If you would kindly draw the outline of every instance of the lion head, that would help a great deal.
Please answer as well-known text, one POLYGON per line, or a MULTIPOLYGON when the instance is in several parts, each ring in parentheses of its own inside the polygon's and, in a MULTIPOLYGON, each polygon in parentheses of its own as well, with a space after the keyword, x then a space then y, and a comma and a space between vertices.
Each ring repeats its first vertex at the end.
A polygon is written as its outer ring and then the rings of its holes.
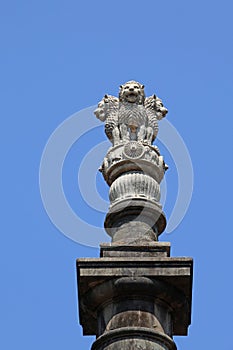
POLYGON ((155 111, 157 119, 160 120, 165 117, 168 112, 167 108, 165 108, 163 104, 161 99, 155 95, 153 95, 145 99, 145 108, 148 110, 146 111, 151 111, 154 113, 155 111))
POLYGON ((161 99, 157 97, 156 98, 156 106, 157 116, 158 120, 160 120, 165 117, 168 112, 167 108, 165 108, 163 104, 161 99))
POLYGON ((118 100, 116 97, 109 95, 106 94, 103 98, 98 104, 98 106, 94 113, 98 119, 102 120, 100 121, 105 121, 109 114, 113 113, 118 111, 118 100))
POLYGON ((129 81, 124 84, 120 86, 119 99, 120 102, 127 102, 132 103, 143 104, 145 99, 144 86, 139 83, 135 81, 129 81))

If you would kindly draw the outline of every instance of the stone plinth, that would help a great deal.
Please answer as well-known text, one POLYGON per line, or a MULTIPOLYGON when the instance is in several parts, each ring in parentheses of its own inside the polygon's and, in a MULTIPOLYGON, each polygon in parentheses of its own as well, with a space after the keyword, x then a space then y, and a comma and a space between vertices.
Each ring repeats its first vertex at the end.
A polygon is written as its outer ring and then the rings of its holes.
POLYGON ((96 335, 97 339, 91 350, 122 350, 141 349, 152 350, 156 349, 172 350, 177 348, 172 339, 172 335, 186 335, 190 323, 191 307, 192 275, 192 258, 176 258, 170 257, 170 244, 157 242, 153 244, 133 246, 111 244, 102 244, 100 258, 85 258, 77 260, 77 264, 80 322, 83 328, 84 335, 96 335))

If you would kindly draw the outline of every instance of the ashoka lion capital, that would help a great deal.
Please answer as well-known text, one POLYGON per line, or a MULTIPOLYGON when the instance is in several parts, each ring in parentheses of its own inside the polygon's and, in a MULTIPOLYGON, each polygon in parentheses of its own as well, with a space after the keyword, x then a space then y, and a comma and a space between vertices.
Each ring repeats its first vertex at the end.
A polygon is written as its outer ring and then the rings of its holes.
POLYGON ((112 144, 112 146, 105 157, 100 170, 109 186, 110 208, 105 220, 105 228, 107 232, 112 238, 112 242, 124 244, 135 244, 151 242, 158 240, 158 236, 165 229, 166 221, 160 202, 160 185, 167 167, 157 147, 152 144, 158 133, 158 121, 165 117, 168 111, 163 105, 162 100, 155 95, 145 98, 144 87, 145 86, 135 81, 130 81, 120 86, 119 98, 109 95, 105 95, 94 112, 97 118, 105 122, 105 132, 112 144))

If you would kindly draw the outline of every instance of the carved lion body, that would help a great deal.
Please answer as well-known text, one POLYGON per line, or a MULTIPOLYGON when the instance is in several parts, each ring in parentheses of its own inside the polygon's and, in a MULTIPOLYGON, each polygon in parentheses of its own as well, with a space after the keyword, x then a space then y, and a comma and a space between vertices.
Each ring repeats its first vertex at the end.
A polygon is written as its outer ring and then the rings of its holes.
POLYGON ((113 144, 117 144, 123 141, 135 140, 151 144, 156 137, 158 132, 158 120, 161 120, 166 115, 167 110, 163 105, 161 100, 154 95, 145 99, 144 86, 137 82, 133 81, 130 81, 120 86, 119 99, 111 95, 107 95, 99 102, 98 107, 94 112, 97 118, 105 122, 105 133, 113 144))

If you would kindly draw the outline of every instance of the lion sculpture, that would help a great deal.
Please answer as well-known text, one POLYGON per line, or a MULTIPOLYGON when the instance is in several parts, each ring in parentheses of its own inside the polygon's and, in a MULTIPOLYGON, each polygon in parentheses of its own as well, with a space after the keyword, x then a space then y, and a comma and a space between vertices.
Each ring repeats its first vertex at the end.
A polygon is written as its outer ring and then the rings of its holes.
POLYGON ((115 145, 131 140, 137 141, 151 145, 158 133, 158 121, 165 117, 168 111, 163 105, 162 101, 155 95, 145 98, 144 87, 145 86, 135 81, 130 81, 120 86, 119 98, 109 95, 105 95, 103 99, 99 102, 98 106, 94 113, 98 119, 105 122, 105 132, 110 141, 115 145))

